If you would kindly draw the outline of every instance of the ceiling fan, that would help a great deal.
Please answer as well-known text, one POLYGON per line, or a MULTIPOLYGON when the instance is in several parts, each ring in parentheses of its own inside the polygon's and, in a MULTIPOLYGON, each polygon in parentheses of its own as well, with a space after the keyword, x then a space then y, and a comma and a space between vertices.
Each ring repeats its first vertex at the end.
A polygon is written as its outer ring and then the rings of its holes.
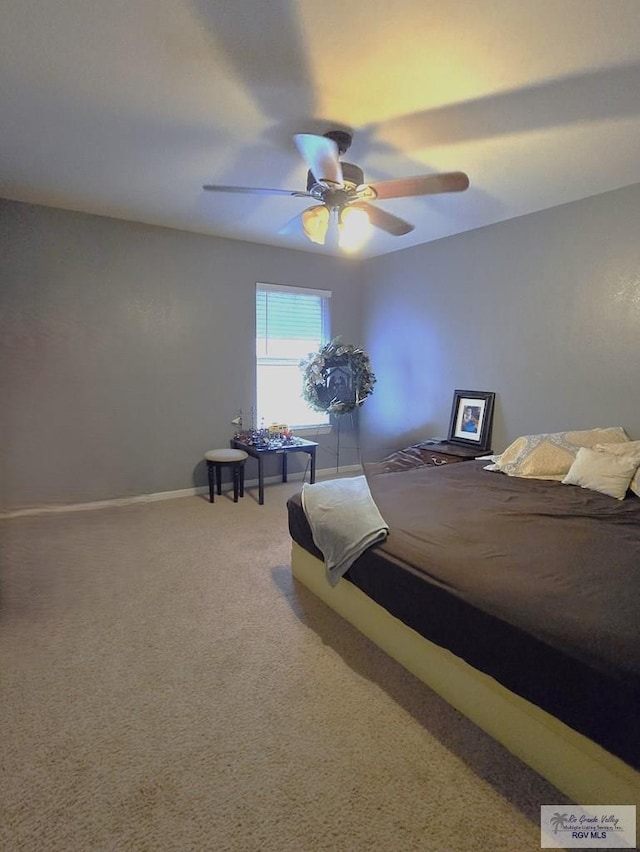
POLYGON ((342 161, 338 158, 349 149, 353 135, 343 130, 332 130, 322 136, 311 134, 298 134, 294 136, 295 143, 308 168, 306 191, 214 185, 204 185, 203 190, 222 192, 308 197, 320 202, 300 213, 304 234, 314 242, 324 245, 332 213, 338 219, 339 245, 350 250, 359 247, 368 236, 372 225, 394 236, 409 234, 415 228, 412 224, 370 203, 379 200, 442 193, 464 191, 470 186, 468 176, 462 172, 453 172, 392 179, 369 184, 365 183, 363 171, 356 165, 342 161))

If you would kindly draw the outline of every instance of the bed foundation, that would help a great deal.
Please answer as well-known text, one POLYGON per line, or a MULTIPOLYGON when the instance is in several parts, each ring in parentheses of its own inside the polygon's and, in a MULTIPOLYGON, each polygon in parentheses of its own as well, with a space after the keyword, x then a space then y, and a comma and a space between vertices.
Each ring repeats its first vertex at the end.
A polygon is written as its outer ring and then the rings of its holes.
POLYGON ((324 563, 292 541, 292 575, 313 593, 426 685, 577 804, 633 804, 640 810, 640 773, 623 761, 530 702, 511 692, 492 678, 474 668, 447 650, 429 641, 395 617, 347 580, 341 579, 336 586, 328 585, 324 563))

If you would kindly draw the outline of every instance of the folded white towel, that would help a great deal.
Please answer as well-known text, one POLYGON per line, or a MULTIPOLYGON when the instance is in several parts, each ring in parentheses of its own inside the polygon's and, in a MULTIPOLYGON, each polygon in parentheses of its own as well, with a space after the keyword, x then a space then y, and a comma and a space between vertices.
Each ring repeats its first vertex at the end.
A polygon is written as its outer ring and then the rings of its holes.
POLYGON ((311 485, 303 484, 301 496, 302 505, 312 532, 314 543, 323 554, 329 583, 334 586, 357 558, 370 546, 385 539, 388 533, 388 526, 382 517, 373 499, 365 476, 325 481, 311 485))

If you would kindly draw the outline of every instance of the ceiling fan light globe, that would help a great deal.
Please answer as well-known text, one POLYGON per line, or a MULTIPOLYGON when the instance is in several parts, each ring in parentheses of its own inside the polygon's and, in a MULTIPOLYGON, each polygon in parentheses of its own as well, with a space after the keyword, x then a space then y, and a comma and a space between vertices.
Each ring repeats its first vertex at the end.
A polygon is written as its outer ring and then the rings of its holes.
POLYGON ((339 227, 339 246, 346 251, 358 251, 371 236, 372 229, 367 211, 354 207, 347 207, 340 211, 338 229, 339 227))
POLYGON ((302 223, 303 231, 310 241, 324 246, 329 223, 329 211, 327 207, 323 205, 319 205, 305 210, 302 214, 302 223))

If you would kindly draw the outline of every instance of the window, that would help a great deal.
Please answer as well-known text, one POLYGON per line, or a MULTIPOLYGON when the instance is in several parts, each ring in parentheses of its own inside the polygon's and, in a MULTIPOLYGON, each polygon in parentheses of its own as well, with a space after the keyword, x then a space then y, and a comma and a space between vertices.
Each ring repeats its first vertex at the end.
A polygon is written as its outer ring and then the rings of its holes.
POLYGON ((310 353, 316 352, 330 339, 329 310, 331 291, 307 289, 268 284, 256 284, 257 424, 286 423, 291 429, 329 424, 329 415, 311 410, 302 397, 302 374, 299 367, 299 362, 310 353))

